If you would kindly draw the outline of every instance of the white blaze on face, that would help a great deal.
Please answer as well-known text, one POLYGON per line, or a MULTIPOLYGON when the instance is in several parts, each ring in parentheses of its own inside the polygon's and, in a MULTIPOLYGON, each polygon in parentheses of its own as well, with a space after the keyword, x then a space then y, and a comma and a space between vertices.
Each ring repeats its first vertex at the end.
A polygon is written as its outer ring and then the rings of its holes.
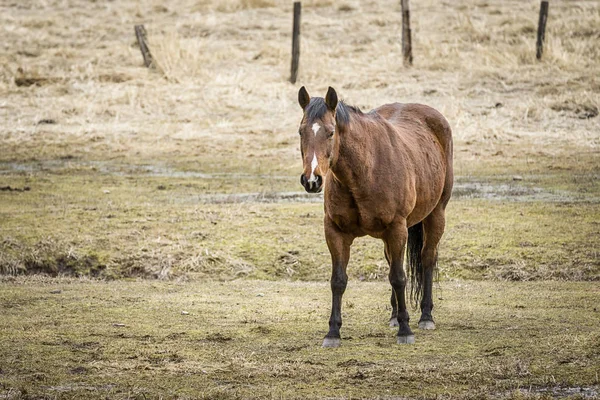
POLYGON ((318 132, 321 127, 318 123, 314 123, 312 127, 312 129, 315 135, 316 136, 318 132))
POLYGON ((314 172, 318 165, 318 162, 316 157, 316 153, 314 153, 313 158, 311 162, 311 174, 309 179, 308 182, 316 182, 317 179, 316 178, 314 174, 314 172))

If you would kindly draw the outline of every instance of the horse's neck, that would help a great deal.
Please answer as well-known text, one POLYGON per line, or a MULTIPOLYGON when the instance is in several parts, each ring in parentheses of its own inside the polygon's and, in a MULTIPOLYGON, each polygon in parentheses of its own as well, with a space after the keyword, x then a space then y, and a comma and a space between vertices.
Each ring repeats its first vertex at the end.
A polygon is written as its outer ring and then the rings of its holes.
POLYGON ((331 168, 336 178, 345 186, 352 188, 358 185, 365 179, 372 166, 372 148, 373 144, 368 141, 368 137, 360 130, 361 126, 352 126, 348 131, 341 134, 339 138, 340 142, 336 162, 331 168))

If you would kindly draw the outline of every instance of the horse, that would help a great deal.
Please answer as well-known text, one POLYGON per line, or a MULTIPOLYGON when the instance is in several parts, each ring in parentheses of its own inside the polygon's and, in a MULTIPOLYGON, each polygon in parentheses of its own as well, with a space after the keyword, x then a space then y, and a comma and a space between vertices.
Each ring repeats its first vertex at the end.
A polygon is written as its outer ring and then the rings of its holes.
POLYGON ((384 241, 384 252, 389 268, 389 281, 392 287, 390 327, 398 327, 397 344, 415 343, 414 335, 410 328, 405 291, 408 283, 404 269, 405 247, 411 285, 410 296, 416 305, 420 302, 421 316, 417 328, 429 330, 434 329, 432 289, 434 274, 437 269, 438 245, 445 229, 445 210, 452 193, 453 179, 453 147, 451 126, 441 113, 426 105, 394 103, 384 105, 366 113, 339 100, 335 89, 329 87, 325 97, 310 97, 304 86, 299 89, 298 100, 303 112, 299 130, 303 171, 299 180, 308 193, 318 193, 324 189, 324 232, 332 263, 331 281, 332 303, 328 332, 323 341, 322 347, 338 347, 341 343, 340 329, 342 325, 341 302, 348 282, 347 267, 350 257, 350 248, 355 238, 368 235, 384 241))

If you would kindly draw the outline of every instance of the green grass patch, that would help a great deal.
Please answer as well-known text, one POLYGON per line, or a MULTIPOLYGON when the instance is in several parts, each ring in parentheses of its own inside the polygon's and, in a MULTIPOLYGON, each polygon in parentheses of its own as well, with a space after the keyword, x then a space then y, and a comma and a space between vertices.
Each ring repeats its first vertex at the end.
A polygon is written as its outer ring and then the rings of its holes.
MULTIPOLYGON (((323 234, 323 207, 321 203, 284 202, 275 191, 266 199, 276 203, 238 200, 227 197, 243 184, 244 190, 261 192, 252 179, 180 177, 88 173, 80 174, 37 173, 29 176, 5 176, 2 181, 13 188, 30 187, 28 191, 0 191, 0 272, 14 274, 45 272, 52 275, 96 276, 110 278, 139 276, 164 278, 186 275, 226 280, 242 277, 265 279, 324 280, 329 278, 330 260, 323 234)), ((530 190, 528 183, 510 181, 509 193, 495 199, 471 198, 467 192, 452 200, 447 211, 447 228, 440 250, 440 269, 443 277, 484 278, 519 280, 545 279, 600 280, 600 260, 596 242, 600 232, 600 209, 593 199, 558 201, 535 200, 515 202, 514 192, 530 190)), ((380 240, 361 238, 354 242, 349 272, 351 276, 364 280, 387 280, 387 269, 380 240)), ((498 181, 491 179, 486 185, 502 187, 498 181)))

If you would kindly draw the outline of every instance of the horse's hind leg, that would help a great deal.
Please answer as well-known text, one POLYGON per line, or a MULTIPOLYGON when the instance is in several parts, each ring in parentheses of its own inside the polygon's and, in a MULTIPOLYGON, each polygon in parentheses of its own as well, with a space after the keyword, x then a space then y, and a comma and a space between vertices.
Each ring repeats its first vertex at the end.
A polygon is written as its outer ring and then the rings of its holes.
POLYGON ((421 317, 418 325, 420 329, 425 329, 430 330, 435 329, 435 324, 432 317, 433 301, 432 295, 433 277, 437 262, 438 253, 437 249, 445 228, 445 204, 440 203, 432 212, 432 213, 423 220, 424 242, 422 252, 423 282, 422 281, 423 292, 421 302, 421 317))
MULTIPOLYGON (((396 293, 392 287, 390 303, 392 307, 392 311, 391 316, 389 322, 389 326, 393 328, 393 327, 397 327, 399 326, 397 318, 398 313, 398 309, 396 297, 396 293)), ((388 254, 387 246, 386 245, 384 251, 385 257, 389 267, 391 267, 390 260, 390 258, 388 254)))
POLYGON ((392 307, 392 311, 391 316, 389 322, 389 326, 393 328, 399 326, 398 319, 397 320, 398 310, 396 296, 396 294, 393 288, 392 289, 390 302, 392 307))

